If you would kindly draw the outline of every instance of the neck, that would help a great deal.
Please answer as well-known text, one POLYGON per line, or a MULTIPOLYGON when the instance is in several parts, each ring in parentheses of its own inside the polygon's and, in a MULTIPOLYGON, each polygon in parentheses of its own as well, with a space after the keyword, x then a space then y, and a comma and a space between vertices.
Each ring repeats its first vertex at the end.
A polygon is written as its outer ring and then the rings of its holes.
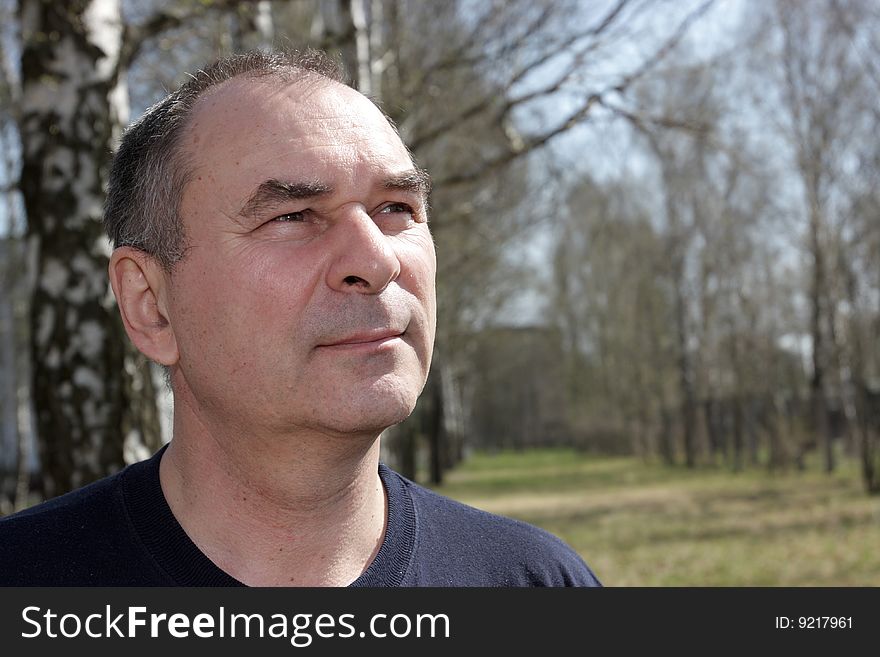
POLYGON ((305 429, 282 433, 245 433, 231 426, 211 426, 192 406, 184 401, 175 408, 174 437, 160 463, 160 481, 171 510, 191 539, 216 565, 243 583, 254 586, 339 586, 349 584, 369 566, 382 544, 387 513, 384 488, 378 476, 379 440, 376 434, 351 436, 329 435, 305 429))

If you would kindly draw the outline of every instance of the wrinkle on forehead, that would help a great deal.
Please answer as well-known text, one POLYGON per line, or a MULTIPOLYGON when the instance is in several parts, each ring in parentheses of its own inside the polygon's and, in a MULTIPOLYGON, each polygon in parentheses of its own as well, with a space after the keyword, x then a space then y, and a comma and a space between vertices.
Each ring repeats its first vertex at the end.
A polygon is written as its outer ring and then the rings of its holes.
POLYGON ((274 144, 300 141, 308 137, 308 133, 322 133, 336 138, 338 143, 355 142, 361 139, 359 135, 345 135, 346 131, 366 130, 371 134, 383 133, 411 159, 397 132, 375 104, 357 91, 340 83, 310 73, 307 77, 287 81, 271 75, 263 78, 238 77, 223 83, 198 100, 191 117, 183 147, 195 161, 218 144, 223 145, 235 140, 236 134, 250 128, 254 129, 255 145, 268 136, 274 144))
POLYGON ((297 89, 297 97, 305 100, 326 89, 354 90, 347 86, 306 70, 292 79, 287 79, 280 74, 273 74, 260 76, 240 75, 218 84, 205 91, 196 101, 190 115, 193 120, 200 114, 219 106, 223 112, 229 107, 229 96, 236 97, 236 95, 250 103, 259 103, 264 100, 272 99, 280 95, 288 95, 293 88, 297 89))

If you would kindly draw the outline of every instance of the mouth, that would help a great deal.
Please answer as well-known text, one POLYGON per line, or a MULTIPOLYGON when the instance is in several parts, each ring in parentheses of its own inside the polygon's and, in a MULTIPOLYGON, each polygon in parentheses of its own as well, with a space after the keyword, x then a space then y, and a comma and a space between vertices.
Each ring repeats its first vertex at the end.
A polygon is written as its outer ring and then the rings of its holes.
POLYGON ((392 346, 403 339, 404 332, 390 329, 381 329, 377 330, 360 332, 348 335, 338 339, 334 339, 329 342, 317 345, 318 349, 357 350, 366 350, 377 349, 387 345, 392 346))

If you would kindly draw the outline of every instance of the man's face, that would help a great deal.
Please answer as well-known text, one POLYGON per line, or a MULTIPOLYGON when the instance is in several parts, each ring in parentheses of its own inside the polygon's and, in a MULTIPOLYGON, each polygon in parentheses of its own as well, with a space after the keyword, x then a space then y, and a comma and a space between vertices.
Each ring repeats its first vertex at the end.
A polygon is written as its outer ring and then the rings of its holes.
POLYGON ((424 187, 403 144, 373 103, 351 89, 328 81, 307 80, 290 84, 235 78, 199 100, 183 143, 194 169, 180 207, 190 248, 170 278, 169 313, 180 356, 174 376, 175 392, 183 381, 205 419, 248 432, 260 430, 281 433, 303 428, 340 433, 378 431, 404 419, 411 411, 428 375, 435 328, 435 252, 426 221, 424 187))

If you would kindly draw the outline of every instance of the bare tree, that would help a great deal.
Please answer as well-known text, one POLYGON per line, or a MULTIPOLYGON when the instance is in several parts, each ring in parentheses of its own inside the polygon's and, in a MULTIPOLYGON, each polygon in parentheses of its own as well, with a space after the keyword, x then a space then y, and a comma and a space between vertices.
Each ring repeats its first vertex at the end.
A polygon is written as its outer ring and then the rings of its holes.
POLYGON ((137 459, 156 442, 158 433, 148 419, 156 413, 151 381, 144 364, 129 357, 128 369, 121 326, 109 300, 106 280, 107 244, 100 222, 105 174, 114 133, 125 120, 127 108, 124 81, 119 78, 117 64, 121 48, 122 28, 119 3, 109 0, 61 4, 22 0, 19 6, 22 34, 22 90, 20 132, 23 147, 21 184, 28 220, 28 240, 35 256, 37 282, 31 306, 32 326, 33 398, 36 409, 44 494, 51 497, 120 468, 128 458, 137 459))
POLYGON ((845 199, 840 210, 842 217, 836 239, 837 290, 847 306, 848 316, 843 338, 846 348, 841 350, 842 381, 848 418, 857 434, 864 484, 869 493, 880 493, 880 358, 877 347, 880 343, 880 196, 877 191, 880 180, 880 152, 873 137, 880 126, 880 111, 875 100, 880 88, 880 69, 877 62, 880 51, 877 29, 880 17, 874 4, 856 1, 847 3, 831 0, 828 19, 849 43, 848 76, 856 78, 857 84, 845 102, 853 107, 850 117, 852 133, 846 152, 851 159, 857 157, 860 164, 859 175, 840 176, 839 181, 845 199))
POLYGON ((843 336, 838 329, 841 297, 833 288, 837 265, 834 244, 841 227, 839 214, 840 178, 847 151, 853 144, 854 119, 852 98, 857 98, 863 72, 854 63, 853 45, 832 3, 814 3, 813 7, 781 0, 776 3, 776 16, 783 40, 780 56, 782 79, 782 95, 786 112, 787 136, 793 149, 795 169, 800 180, 807 223, 805 244, 811 259, 811 272, 809 290, 812 367, 811 390, 814 432, 822 448, 826 470, 831 471, 835 465, 829 404, 832 398, 845 403, 840 381, 843 336))

